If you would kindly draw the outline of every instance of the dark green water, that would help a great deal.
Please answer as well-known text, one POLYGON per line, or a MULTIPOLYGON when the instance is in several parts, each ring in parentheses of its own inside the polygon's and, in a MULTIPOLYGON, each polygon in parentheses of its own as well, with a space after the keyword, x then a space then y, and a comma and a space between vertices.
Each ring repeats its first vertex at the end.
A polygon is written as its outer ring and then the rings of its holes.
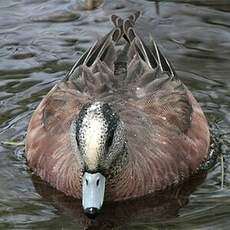
POLYGON ((32 113, 42 98, 56 82, 60 80, 78 57, 90 46, 94 40, 107 32, 110 27, 109 16, 114 13, 124 16, 133 10, 142 10, 144 16, 151 26, 143 29, 147 31, 152 31, 164 53, 172 62, 177 70, 180 77, 194 94, 200 103, 210 123, 216 124, 215 132, 221 135, 222 145, 221 150, 224 155, 225 163, 224 188, 221 190, 221 173, 220 162, 210 171, 206 179, 199 185, 193 185, 194 181, 184 189, 170 193, 156 200, 156 197, 147 203, 143 201, 119 204, 108 204, 96 223, 91 223, 85 219, 80 210, 78 201, 67 199, 61 194, 50 188, 36 178, 32 178, 32 174, 27 168, 23 153, 23 147, 0 145, 0 229, 83 229, 87 227, 108 229, 229 229, 230 219, 230 174, 229 170, 230 136, 230 15, 230 2, 221 0, 203 1, 161 1, 157 7, 155 1, 108 1, 97 9, 90 11, 84 11, 79 8, 78 1, 68 0, 0 0, 0 141, 24 141, 27 125, 32 113))

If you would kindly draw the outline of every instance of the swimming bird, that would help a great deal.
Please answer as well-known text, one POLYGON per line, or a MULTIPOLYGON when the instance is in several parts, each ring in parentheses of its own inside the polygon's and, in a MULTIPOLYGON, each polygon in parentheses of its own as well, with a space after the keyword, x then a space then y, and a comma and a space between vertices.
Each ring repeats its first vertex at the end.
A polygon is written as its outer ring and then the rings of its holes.
POLYGON ((185 85, 179 80, 173 67, 160 50, 154 39, 150 35, 148 41, 144 40, 135 28, 135 22, 141 13, 137 12, 124 20, 114 14, 112 17, 113 27, 110 32, 100 39, 86 51, 74 65, 65 78, 54 86, 41 102, 33 114, 28 127, 26 142, 26 157, 30 168, 44 180, 67 195, 81 199, 84 212, 90 217, 96 217, 103 204, 104 200, 113 201, 119 201, 141 197, 179 184, 198 172, 202 164, 207 160, 209 152, 210 138, 209 128, 204 114, 199 104, 185 85))

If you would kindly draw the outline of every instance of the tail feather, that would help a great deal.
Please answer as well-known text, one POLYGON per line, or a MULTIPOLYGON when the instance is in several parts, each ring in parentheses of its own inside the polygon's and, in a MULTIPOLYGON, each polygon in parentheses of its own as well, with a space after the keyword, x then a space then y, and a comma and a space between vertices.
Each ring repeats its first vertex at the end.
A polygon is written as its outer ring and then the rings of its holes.
POLYGON ((80 65, 85 65, 89 67, 93 66, 98 60, 104 61, 104 59, 106 55, 106 53, 113 53, 114 47, 115 43, 119 40, 122 35, 122 32, 120 28, 116 27, 117 28, 114 28, 105 36, 100 40, 95 43, 91 48, 84 53, 81 57, 74 65, 70 71, 67 75, 67 79, 80 65))
POLYGON ((156 43, 152 37, 150 37, 150 42, 153 44, 151 44, 153 47, 152 51, 153 51, 155 56, 157 57, 159 66, 160 66, 161 71, 169 72, 172 77, 175 77, 175 71, 171 64, 170 63, 167 59, 160 51, 156 43))
POLYGON ((171 75, 171 79, 175 77, 175 73, 174 69, 170 63, 166 58, 161 52, 158 47, 155 41, 151 38, 152 46, 146 45, 144 41, 141 38, 136 32, 134 27, 136 21, 140 14, 140 11, 135 14, 130 16, 123 24, 124 35, 127 39, 130 44, 133 42, 135 43, 135 47, 137 52, 140 56, 148 65, 150 67, 154 69, 158 67, 161 71, 162 72, 167 72, 171 75))
MULTIPOLYGON (((146 44, 138 34, 135 29, 135 23, 140 15, 139 11, 129 16, 125 21, 116 15, 111 15, 111 20, 115 27, 106 35, 102 39, 98 41, 87 51, 82 56, 75 64, 69 73, 68 72, 67 79, 75 70, 75 69, 81 65, 85 65, 88 67, 94 66, 99 60, 108 63, 108 67, 112 69, 113 61, 116 61, 117 59, 114 54, 116 54, 115 46, 118 41, 123 37, 128 43, 126 47, 129 47, 130 51, 129 53, 137 54, 152 70, 158 68, 162 72, 168 72, 173 79, 175 76, 175 72, 172 66, 167 59, 163 55, 160 51, 155 41, 151 38, 149 44, 146 44)), ((126 54, 128 52, 123 52, 126 54)))
POLYGON ((141 13, 142 12, 139 11, 135 12, 136 13, 130 15, 129 18, 129 20, 132 24, 133 22, 133 26, 134 25, 136 21, 139 17, 141 14, 141 13))
POLYGON ((127 36, 129 43, 135 42, 135 47, 137 52, 143 60, 147 63, 150 68, 154 68, 155 69, 158 65, 158 64, 155 57, 152 53, 150 49, 148 47, 141 39, 136 33, 133 26, 134 26, 133 21, 130 21, 129 19, 125 21, 123 26, 125 35, 127 36))

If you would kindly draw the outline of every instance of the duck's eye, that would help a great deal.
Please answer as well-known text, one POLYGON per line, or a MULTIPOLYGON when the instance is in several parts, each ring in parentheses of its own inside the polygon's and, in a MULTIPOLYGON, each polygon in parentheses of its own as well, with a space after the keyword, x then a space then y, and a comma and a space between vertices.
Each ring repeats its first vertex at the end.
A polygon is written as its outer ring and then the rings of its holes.
POLYGON ((79 121, 76 121, 76 126, 75 137, 78 147, 79 145, 79 132, 80 126, 79 125, 79 121))
POLYGON ((107 143, 108 147, 112 147, 111 146, 113 142, 114 132, 108 137, 107 143))
POLYGON ((78 146, 79 146, 79 139, 77 135, 76 137, 76 141, 78 146))

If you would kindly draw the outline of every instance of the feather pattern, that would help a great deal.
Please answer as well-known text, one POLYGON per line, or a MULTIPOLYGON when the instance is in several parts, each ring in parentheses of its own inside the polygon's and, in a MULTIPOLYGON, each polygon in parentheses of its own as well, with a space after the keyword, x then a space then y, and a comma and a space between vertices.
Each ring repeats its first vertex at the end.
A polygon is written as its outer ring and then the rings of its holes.
POLYGON ((119 115, 125 126, 128 146, 128 163, 121 173, 112 178, 107 185, 106 200, 122 200, 142 196, 177 184, 197 172, 201 163, 207 159, 209 147, 209 131, 206 119, 199 105, 191 93, 181 81, 176 78, 175 70, 159 49, 155 41, 151 37, 148 43, 144 42, 141 37, 135 29, 135 22, 141 13, 137 13, 124 20, 117 16, 111 16, 114 27, 110 32, 97 42, 77 61, 64 80, 57 84, 42 101, 35 111, 29 124, 26 142, 26 155, 29 165, 40 177, 48 182, 53 186, 68 195, 81 198, 81 164, 74 134, 74 122, 77 118, 80 110, 84 104, 98 100, 108 103, 119 115))

